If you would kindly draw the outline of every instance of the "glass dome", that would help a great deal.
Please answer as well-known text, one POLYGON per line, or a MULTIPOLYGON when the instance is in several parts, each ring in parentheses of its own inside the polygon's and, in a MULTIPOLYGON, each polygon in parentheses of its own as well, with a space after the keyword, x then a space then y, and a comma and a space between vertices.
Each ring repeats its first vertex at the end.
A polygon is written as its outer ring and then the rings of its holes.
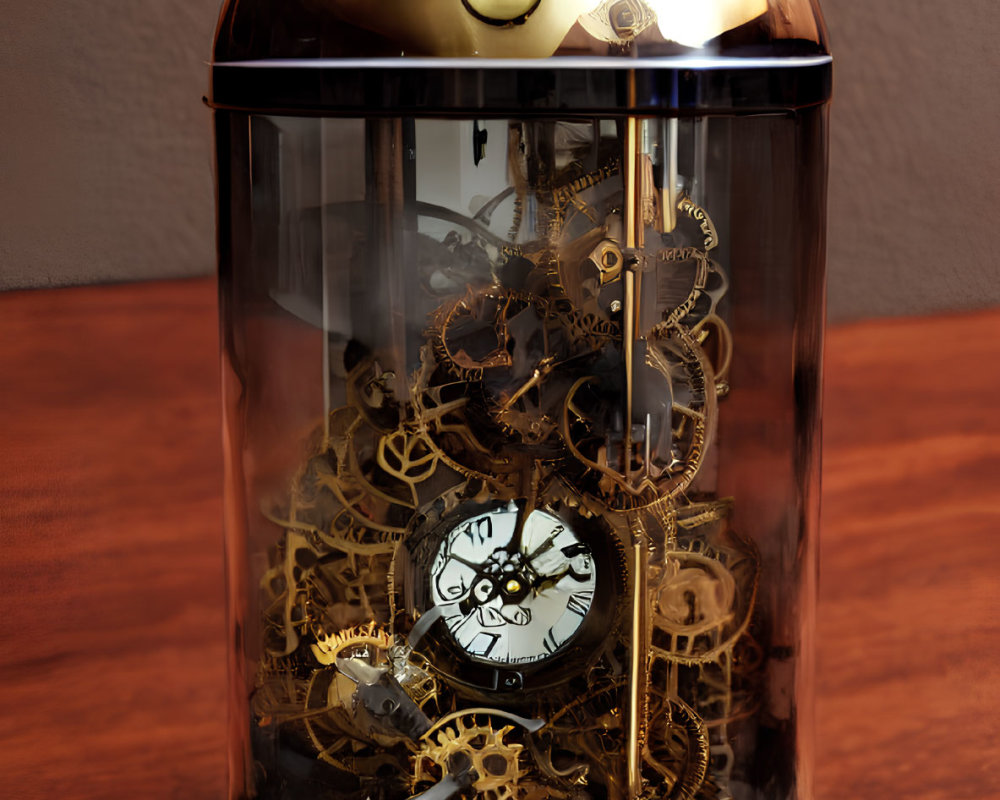
POLYGON ((826 126, 832 74, 822 20, 814 0, 229 0, 222 11, 212 72, 219 213, 219 278, 226 455, 226 534, 230 675, 230 799, 235 800, 811 800, 812 713, 825 238, 826 126))

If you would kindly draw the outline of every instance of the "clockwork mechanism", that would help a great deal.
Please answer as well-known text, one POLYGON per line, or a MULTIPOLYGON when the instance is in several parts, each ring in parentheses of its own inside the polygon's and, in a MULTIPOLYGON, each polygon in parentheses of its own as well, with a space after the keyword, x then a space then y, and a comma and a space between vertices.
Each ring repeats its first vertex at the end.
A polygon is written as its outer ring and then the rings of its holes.
POLYGON ((447 653, 449 657, 437 667, 481 689, 528 689, 549 685, 556 676, 582 671, 599 641, 613 626, 615 587, 620 580, 611 543, 615 540, 597 519, 587 519, 567 509, 531 508, 523 501, 469 504, 436 521, 430 519, 403 546, 401 579, 407 586, 405 604, 415 623, 409 639, 419 650, 424 643, 412 641, 425 635, 434 643, 427 651, 447 653))
MULTIPOLYGON (((466 188, 484 188, 468 203, 475 216, 400 194, 409 223, 418 221, 402 314, 385 318, 385 335, 347 342, 324 399, 330 405, 288 492, 265 516, 282 531, 261 577, 260 663, 253 698, 255 754, 274 797, 323 796, 338 800, 720 800, 746 776, 743 761, 756 746, 769 652, 756 644, 761 555, 733 526, 735 500, 719 495, 716 480, 726 472, 713 447, 734 350, 723 249, 710 215, 679 188, 707 189, 652 172, 672 147, 661 119, 510 122, 506 170, 496 170, 495 145, 466 188)), ((628 41, 656 22, 640 2, 604 2, 580 23, 609 42, 628 41)), ((536 29, 558 4, 533 0, 461 0, 479 22, 536 29)), ((479 162, 484 137, 472 121, 479 162)), ((490 29, 462 17, 482 38, 490 29)))

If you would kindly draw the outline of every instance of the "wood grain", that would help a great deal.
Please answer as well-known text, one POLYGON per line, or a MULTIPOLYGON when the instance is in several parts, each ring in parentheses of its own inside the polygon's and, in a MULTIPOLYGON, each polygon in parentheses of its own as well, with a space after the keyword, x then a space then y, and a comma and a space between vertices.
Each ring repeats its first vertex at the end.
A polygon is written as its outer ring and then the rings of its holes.
MULTIPOLYGON (((214 284, 194 281, 0 294, 0 450, 4 457, 0 496, 0 545, 3 549, 0 627, 0 796, 15 798, 218 798, 224 795, 224 652, 218 368, 214 284)), ((870 322, 832 330, 828 340, 818 695, 817 797, 822 798, 957 800, 999 797, 1000 606, 997 587, 1000 558, 1000 369, 1000 310, 972 315, 870 322)))
POLYGON ((919 798, 923 800, 958 800, 1000 797, 1000 658, 1000 371, 1000 311, 964 315, 868 322, 831 331, 826 360, 824 460, 819 619, 818 730, 818 796, 822 798, 919 798))
POLYGON ((218 359, 214 290, 210 282, 200 281, 16 293, 0 296, 0 450, 4 455, 0 521, 3 555, 0 674, 0 761, 3 765, 0 795, 12 798, 218 798, 224 794, 225 675, 221 527, 221 464, 218 359))

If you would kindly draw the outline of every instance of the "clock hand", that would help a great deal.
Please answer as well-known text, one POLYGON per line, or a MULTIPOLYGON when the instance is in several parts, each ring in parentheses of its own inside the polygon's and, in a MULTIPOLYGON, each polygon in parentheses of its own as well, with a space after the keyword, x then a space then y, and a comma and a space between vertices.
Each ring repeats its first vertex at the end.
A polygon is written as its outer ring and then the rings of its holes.
POLYGON ((527 556, 527 561, 530 563, 538 556, 550 549, 553 545, 556 538, 563 532, 564 528, 560 525, 551 535, 529 554, 527 556))
POLYGON ((510 409, 515 402, 529 390, 540 382, 555 366, 554 358, 551 356, 547 356, 541 360, 529 379, 516 390, 501 406, 501 410, 505 411, 510 409))
POLYGON ((468 567, 478 572, 478 571, 482 569, 483 564, 476 563, 449 552, 448 554, 448 558, 458 561, 459 563, 468 567))
POLYGON ((532 583, 531 588, 536 594, 544 589, 553 587, 566 575, 571 571, 569 567, 560 572, 552 575, 538 575, 532 583))
POLYGON ((523 508, 518 509, 517 517, 515 523, 515 528, 511 540, 506 549, 509 554, 515 554, 521 552, 521 547, 524 527, 530 512, 526 503, 523 508))
POLYGON ((556 361, 554 356, 550 355, 541 359, 529 378, 520 386, 505 400, 500 404, 500 410, 505 412, 510 410, 518 400, 522 398, 526 392, 537 386, 557 367, 563 367, 570 362, 591 355, 589 351, 565 358, 561 361, 556 361))
POLYGON ((537 592, 544 588, 548 588, 546 584, 556 585, 563 577, 569 576, 579 583, 581 583, 589 579, 592 575, 577 572, 574 568, 572 564, 570 564, 560 572, 552 574, 539 574, 532 583, 531 587, 533 591, 537 592))
POLYGON ((522 550, 522 543, 524 528, 528 520, 535 511, 539 477, 539 462, 533 461, 530 471, 530 476, 522 475, 527 479, 526 486, 526 496, 523 502, 516 505, 518 511, 514 530, 511 541, 506 548, 506 552, 511 555, 520 554, 522 550))

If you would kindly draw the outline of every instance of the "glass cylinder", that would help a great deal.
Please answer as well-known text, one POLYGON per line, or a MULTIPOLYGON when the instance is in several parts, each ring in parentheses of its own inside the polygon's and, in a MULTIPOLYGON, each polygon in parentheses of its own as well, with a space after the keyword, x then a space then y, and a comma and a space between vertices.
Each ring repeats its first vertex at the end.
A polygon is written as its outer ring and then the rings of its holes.
POLYGON ((226 538, 230 643, 230 798, 618 800, 811 798, 812 667, 818 496, 820 366, 824 300, 825 192, 830 61, 818 8, 805 0, 555 2, 551 0, 394 0, 386 3, 232 0, 222 10, 212 74, 216 130, 226 455, 226 538))

